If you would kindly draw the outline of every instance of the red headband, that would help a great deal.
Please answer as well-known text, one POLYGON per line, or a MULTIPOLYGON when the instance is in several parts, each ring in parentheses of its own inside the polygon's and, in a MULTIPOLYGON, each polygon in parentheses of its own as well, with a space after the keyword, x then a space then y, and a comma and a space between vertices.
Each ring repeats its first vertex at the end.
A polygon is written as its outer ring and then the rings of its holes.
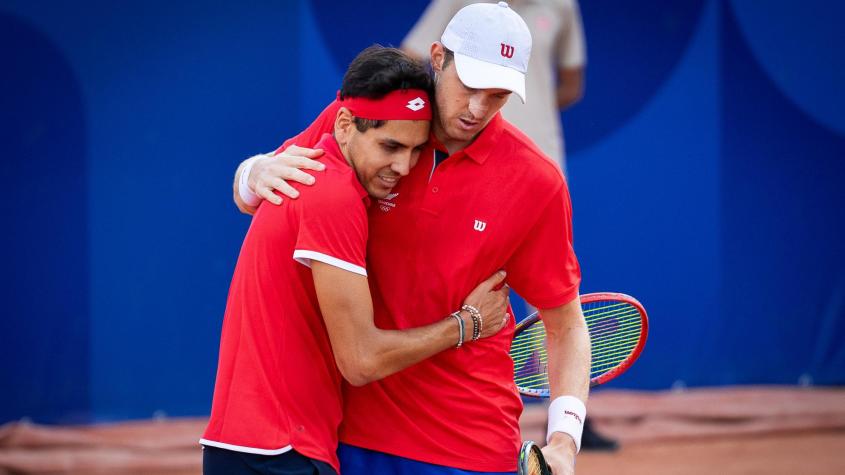
POLYGON ((347 108, 356 117, 373 120, 431 120, 432 113, 427 92, 420 89, 394 90, 379 99, 373 99, 361 97, 347 97, 341 100, 339 91, 338 98, 342 106, 347 108))

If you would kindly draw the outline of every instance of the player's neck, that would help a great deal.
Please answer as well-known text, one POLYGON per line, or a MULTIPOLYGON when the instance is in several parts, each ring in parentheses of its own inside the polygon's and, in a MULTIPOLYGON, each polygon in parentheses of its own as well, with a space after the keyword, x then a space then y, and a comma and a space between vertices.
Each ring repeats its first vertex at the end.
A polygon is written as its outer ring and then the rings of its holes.
POLYGON ((435 119, 432 123, 432 132, 436 139, 446 148, 447 152, 451 155, 466 148, 477 138, 480 133, 475 135, 469 140, 465 140, 455 139, 448 135, 441 125, 439 121, 435 119))

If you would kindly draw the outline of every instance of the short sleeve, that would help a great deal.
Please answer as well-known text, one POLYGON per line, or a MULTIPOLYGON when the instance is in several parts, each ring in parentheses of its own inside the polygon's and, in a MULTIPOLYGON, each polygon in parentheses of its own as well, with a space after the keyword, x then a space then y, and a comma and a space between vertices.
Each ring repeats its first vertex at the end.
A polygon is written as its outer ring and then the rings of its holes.
POLYGON ((287 140, 279 147, 274 152, 278 153, 292 145, 296 145, 301 147, 312 148, 317 144, 325 133, 332 133, 336 117, 340 106, 338 101, 332 101, 307 128, 294 137, 287 140))
POLYGON ((451 18, 460 8, 462 4, 455 0, 432 0, 426 9, 413 27, 403 40, 401 46, 406 49, 423 58, 428 58, 431 44, 436 41, 439 41, 444 30, 451 18))
MULTIPOLYGON (((301 205, 300 221, 293 257, 297 262, 310 267, 313 260, 319 261, 366 277, 366 248, 368 233, 366 208, 361 198, 349 184, 345 186, 323 186, 296 201, 301 205)), ((331 185, 329 177, 325 177, 322 181, 327 185, 331 185)))
POLYGON ((521 244, 509 260, 506 268, 509 285, 530 304, 541 309, 554 308, 568 303, 577 296, 581 277, 580 268, 573 248, 571 217, 572 219, 571 205, 568 190, 564 182, 545 207, 521 244))
POLYGON ((586 48, 581 15, 579 6, 577 0, 571 0, 563 10, 563 25, 557 46, 558 56, 557 60, 560 67, 570 69, 583 68, 586 63, 586 48))

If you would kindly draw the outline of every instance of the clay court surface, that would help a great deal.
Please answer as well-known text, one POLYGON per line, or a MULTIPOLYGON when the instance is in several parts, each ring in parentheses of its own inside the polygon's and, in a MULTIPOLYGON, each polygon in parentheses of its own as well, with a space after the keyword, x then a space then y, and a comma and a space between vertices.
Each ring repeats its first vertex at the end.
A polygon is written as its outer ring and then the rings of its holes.
MULTIPOLYGON (((598 427, 605 433, 618 438, 624 447, 611 454, 586 452, 579 455, 577 473, 602 475, 613 474, 845 474, 845 389, 750 388, 702 389, 681 392, 657 392, 601 391, 591 397, 590 410, 598 427)), ((67 474, 176 475, 201 473, 201 452, 196 442, 204 428, 205 418, 190 418, 132 422, 82 427, 58 427, 13 422, 0 428, 0 474, 67 474)), ((543 405, 528 405, 522 421, 524 437, 540 440, 544 423, 543 405)))

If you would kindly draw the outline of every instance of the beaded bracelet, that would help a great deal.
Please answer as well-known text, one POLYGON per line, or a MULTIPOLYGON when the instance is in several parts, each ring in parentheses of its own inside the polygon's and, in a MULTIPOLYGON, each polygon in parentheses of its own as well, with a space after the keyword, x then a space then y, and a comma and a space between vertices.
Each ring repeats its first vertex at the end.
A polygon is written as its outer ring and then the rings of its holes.
POLYGON ((479 339, 482 333, 483 319, 479 310, 473 306, 465 304, 460 308, 469 313, 473 321, 473 328, 472 341, 475 341, 479 339))

